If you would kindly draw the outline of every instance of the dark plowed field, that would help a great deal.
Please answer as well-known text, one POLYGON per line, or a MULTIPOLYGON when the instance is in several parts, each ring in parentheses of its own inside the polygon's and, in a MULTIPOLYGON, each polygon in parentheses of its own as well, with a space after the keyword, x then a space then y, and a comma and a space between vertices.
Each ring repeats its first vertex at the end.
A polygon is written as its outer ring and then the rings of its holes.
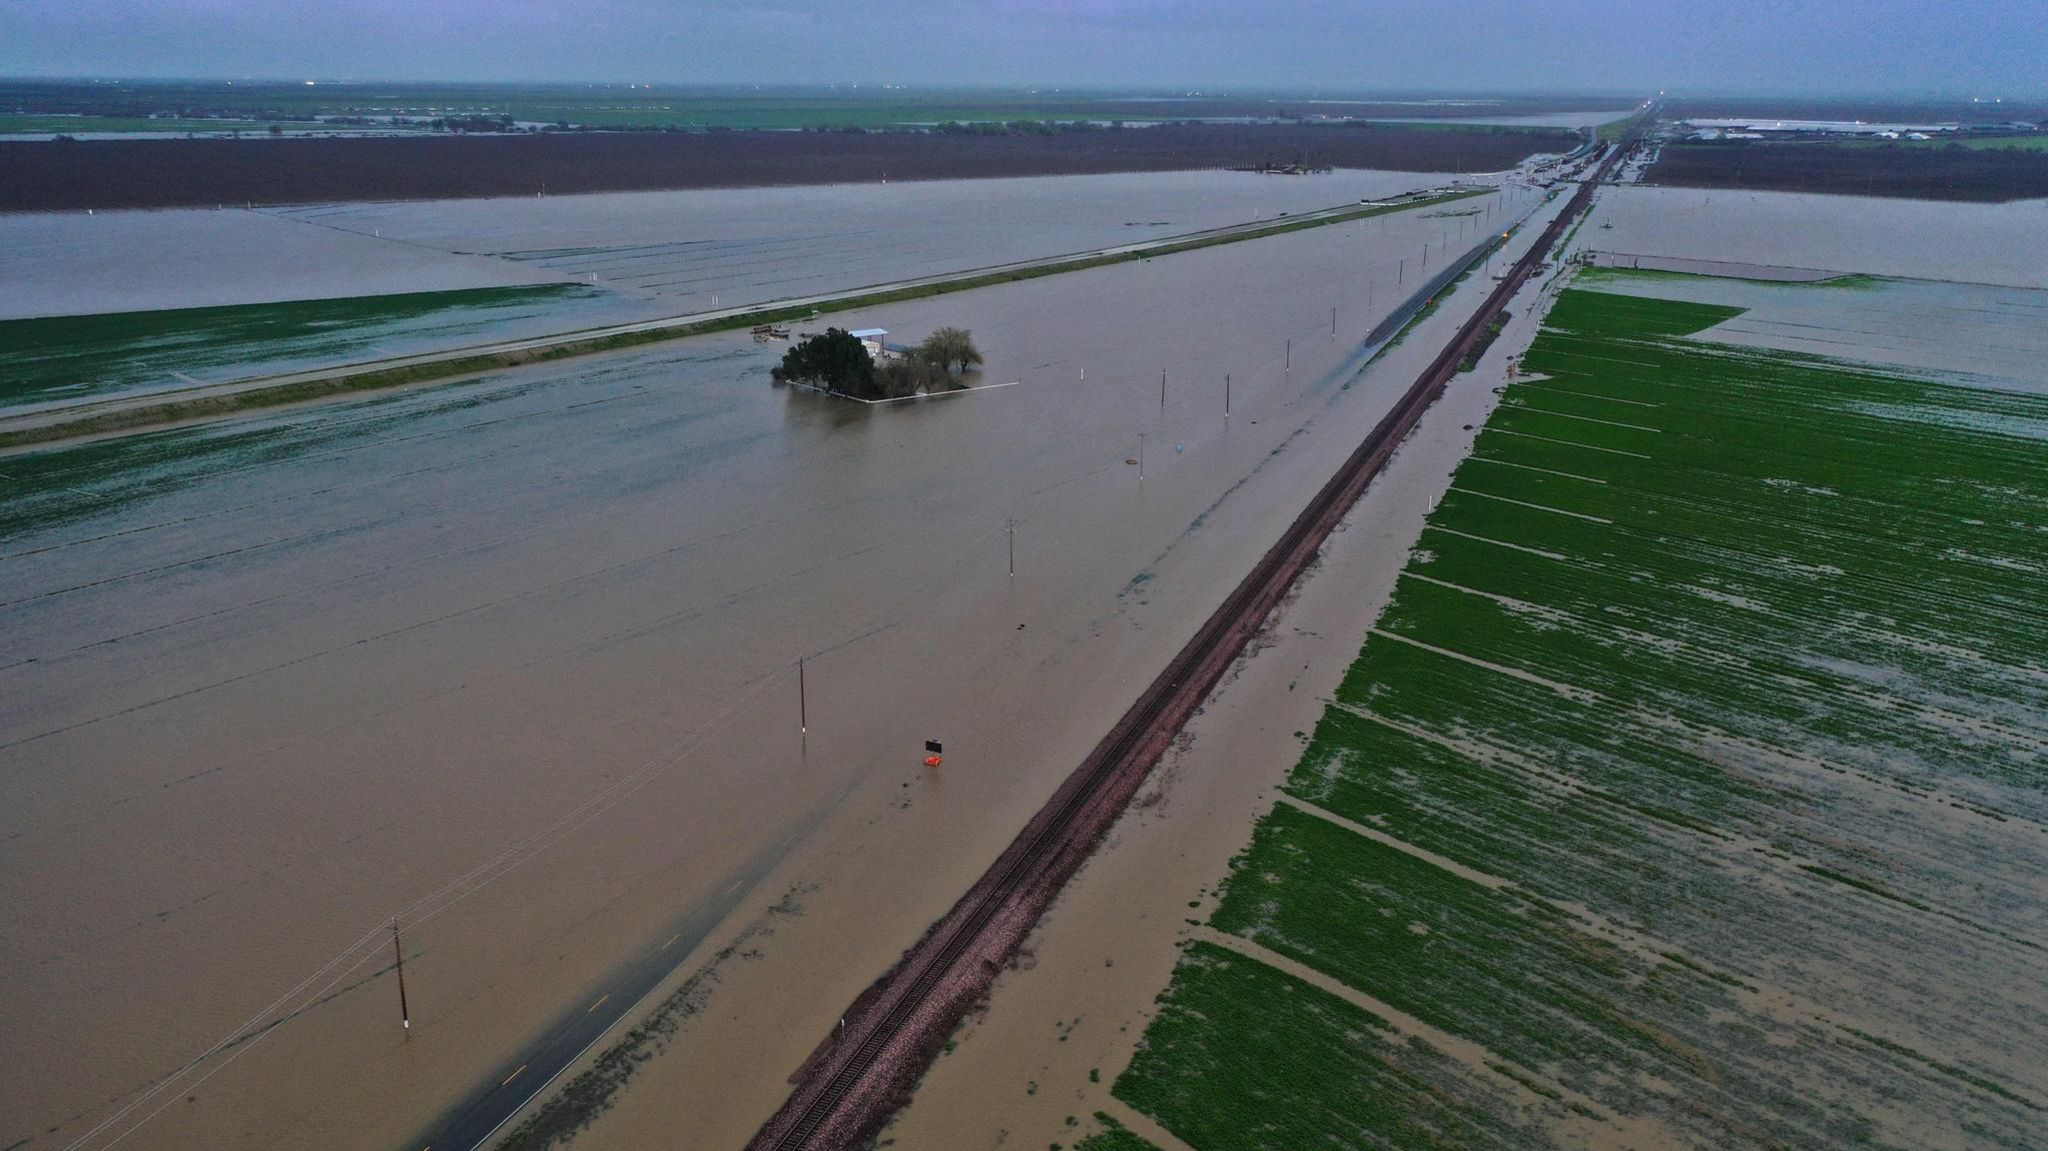
POLYGON ((1149 128, 987 136, 891 133, 736 132, 276 140, 139 140, 0 143, 0 211, 70 210, 505 196, 540 192, 563 193, 1182 170, 1299 159, 1339 167, 1424 171, 1486 171, 1507 168, 1533 152, 1568 151, 1579 141, 1574 132, 1390 128, 1377 126, 1180 125, 1149 128))
POLYGON ((1998 202, 2048 196, 2048 150, 1919 148, 1834 144, 1677 145, 1665 148, 1656 164, 1643 175, 1644 183, 1700 187, 1883 196, 1920 199, 1998 202))

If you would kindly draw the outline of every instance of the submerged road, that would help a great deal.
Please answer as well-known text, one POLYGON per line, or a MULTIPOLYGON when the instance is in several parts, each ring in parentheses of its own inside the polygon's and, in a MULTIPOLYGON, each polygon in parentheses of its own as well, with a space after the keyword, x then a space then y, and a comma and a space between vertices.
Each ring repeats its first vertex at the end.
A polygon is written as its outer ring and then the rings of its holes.
POLYGON ((482 1075, 473 1088, 413 1143, 418 1148, 474 1149, 485 1145, 622 1020, 631 1017, 705 938, 751 895, 761 880, 780 862, 789 839, 784 844, 753 859, 717 895, 689 911, 659 945, 627 960, 586 1003, 570 1006, 543 1028, 536 1042, 482 1075))
POLYGON ((1609 153, 1469 319, 1259 561, 988 870, 904 958, 845 1012, 842 1024, 799 1073, 798 1085, 787 1101, 748 1145, 750 1151, 854 1147, 871 1137, 905 1100, 964 1015, 984 998, 1036 922, 1119 816, 1163 753, 1318 553, 1320 548, 1499 315, 1588 205, 1594 192, 1634 137, 1609 153))

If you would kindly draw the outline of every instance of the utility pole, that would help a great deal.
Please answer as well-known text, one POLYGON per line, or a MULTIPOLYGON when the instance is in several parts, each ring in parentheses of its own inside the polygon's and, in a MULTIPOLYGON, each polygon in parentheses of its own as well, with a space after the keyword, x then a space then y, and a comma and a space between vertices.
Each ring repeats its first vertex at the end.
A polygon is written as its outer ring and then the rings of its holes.
POLYGON ((1337 310, 1334 306, 1331 310, 1331 333, 1334 338, 1337 333, 1337 310))
POLYGON ((1284 371, 1291 371, 1291 338, 1287 338, 1286 343, 1285 352, 1284 371))
POLYGON ((800 735, 807 735, 807 702, 804 657, 799 656, 799 692, 800 714, 800 735))
POLYGON ((409 1012, 403 972, 403 953, 399 933, 397 917, 392 917, 392 930, 398 986, 401 1003, 402 1027, 409 1032, 410 1025, 409 1012))
POLYGON ((1401 258, 1397 263, 1397 285, 1404 283, 1405 279, 1405 258, 1401 258))
POLYGON ((1009 517, 1007 521, 1007 527, 1009 547, 1009 577, 1014 578, 1015 571, 1014 562, 1014 517, 1009 517))
POLYGON ((1166 402, 1167 376, 1167 371, 1163 368, 1161 374, 1160 397, 1160 405, 1163 412, 1166 402))
POLYGON ((1226 419, 1230 416, 1231 412, 1230 393, 1230 375, 1226 372, 1225 383, 1225 411, 1226 419))
POLYGON ((1141 481, 1144 477, 1144 449, 1146 437, 1146 433, 1140 432, 1138 435, 1139 444, 1138 461, 1138 477, 1141 481))

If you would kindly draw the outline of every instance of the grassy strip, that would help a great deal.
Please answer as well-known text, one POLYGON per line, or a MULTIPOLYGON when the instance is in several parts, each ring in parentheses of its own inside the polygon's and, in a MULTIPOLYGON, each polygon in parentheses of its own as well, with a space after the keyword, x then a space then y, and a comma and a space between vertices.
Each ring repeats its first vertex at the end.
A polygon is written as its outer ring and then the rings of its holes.
POLYGON ((515 351, 484 353, 247 389, 224 394, 168 400, 40 426, 0 432, 0 449, 141 429, 174 422, 296 403, 325 397, 408 386, 773 323, 802 320, 818 314, 852 310, 1103 267, 1327 226, 1486 194, 1491 188, 1477 188, 1404 203, 1366 206, 1328 216, 1285 221, 1246 231, 1200 237, 1139 251, 1091 256, 1019 269, 979 274, 795 306, 770 305, 721 318, 576 339, 515 351))
MULTIPOLYGON (((1477 263, 1476 258, 1473 267, 1469 267, 1437 290, 1424 304, 1387 342, 1378 354, 1382 354, 1400 345, 1409 334, 1435 313, 1446 299, 1470 278, 1477 263)), ((1495 248, 1503 246, 1505 241, 1495 241, 1495 248)))
POLYGON ((1596 132, 1596 139, 1603 143, 1615 143, 1625 138, 1629 131, 1642 117, 1644 113, 1639 112, 1599 125, 1596 132))
POLYGON ((1462 373, 1469 373, 1475 369, 1479 361, 1497 338, 1511 318, 1510 311, 1504 310, 1495 315, 1487 324, 1479 338, 1459 364, 1458 371, 1462 373))

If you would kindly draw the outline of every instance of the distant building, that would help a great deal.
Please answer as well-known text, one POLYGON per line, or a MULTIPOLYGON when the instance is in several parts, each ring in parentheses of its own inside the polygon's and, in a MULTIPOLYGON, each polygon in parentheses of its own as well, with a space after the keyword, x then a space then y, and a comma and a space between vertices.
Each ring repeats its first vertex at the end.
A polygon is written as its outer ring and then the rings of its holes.
POLYGON ((858 339, 873 359, 880 360, 888 353, 885 344, 888 330, 879 328, 870 328, 866 329, 854 330, 848 333, 858 339))

